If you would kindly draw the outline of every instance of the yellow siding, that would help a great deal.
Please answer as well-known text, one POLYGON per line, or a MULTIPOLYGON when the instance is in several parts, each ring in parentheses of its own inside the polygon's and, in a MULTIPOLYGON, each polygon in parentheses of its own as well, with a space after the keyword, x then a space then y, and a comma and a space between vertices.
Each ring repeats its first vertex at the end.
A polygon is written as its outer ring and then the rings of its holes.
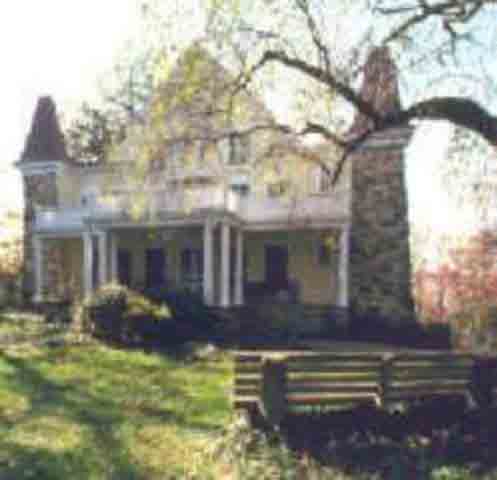
POLYGON ((247 281, 252 282, 263 282, 265 278, 265 245, 277 244, 288 246, 289 258, 288 273, 289 277, 297 280, 300 288, 301 301, 305 303, 326 304, 334 303, 336 298, 336 263, 335 256, 332 257, 331 265, 325 266, 319 265, 317 255, 317 247, 319 232, 301 231, 292 232, 250 232, 245 235, 245 246, 248 257, 247 268, 247 281))
POLYGON ((57 185, 59 201, 59 205, 65 207, 75 207, 80 205, 81 186, 80 183, 80 172, 67 172, 62 175, 57 175, 57 185))

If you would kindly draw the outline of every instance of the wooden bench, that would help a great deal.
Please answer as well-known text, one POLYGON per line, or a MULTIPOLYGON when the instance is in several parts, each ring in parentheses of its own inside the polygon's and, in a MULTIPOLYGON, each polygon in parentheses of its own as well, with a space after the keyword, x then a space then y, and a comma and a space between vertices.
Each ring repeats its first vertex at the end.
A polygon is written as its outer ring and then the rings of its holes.
POLYGON ((386 407, 397 403, 442 396, 464 396, 472 406, 478 397, 473 395, 476 386, 474 380, 477 361, 472 355, 439 352, 386 353, 274 352, 240 351, 235 353, 234 408, 252 411, 259 409, 270 423, 279 423, 287 411, 317 406, 329 408, 353 407, 366 403, 386 407))
POLYGON ((383 367, 382 394, 382 403, 386 405, 402 401, 410 401, 432 397, 449 396, 463 396, 467 398, 469 403, 473 402, 473 377, 476 361, 473 355, 417 352, 395 355, 385 359, 383 367))

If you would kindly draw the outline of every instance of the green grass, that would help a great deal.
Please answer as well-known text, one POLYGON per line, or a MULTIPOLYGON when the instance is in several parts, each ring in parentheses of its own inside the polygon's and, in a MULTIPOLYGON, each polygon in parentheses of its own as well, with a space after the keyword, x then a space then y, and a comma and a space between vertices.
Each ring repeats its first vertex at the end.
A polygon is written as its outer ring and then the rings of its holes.
POLYGON ((21 313, 12 311, 0 313, 0 340, 5 337, 10 336, 20 337, 29 339, 45 334, 56 329, 57 327, 46 324, 42 316, 29 313, 21 313))
POLYGON ((219 478, 219 467, 204 453, 229 418, 230 361, 225 354, 212 361, 190 362, 155 353, 120 351, 98 344, 90 344, 49 349, 29 347, 5 349, 0 354, 0 479, 110 479, 219 478))

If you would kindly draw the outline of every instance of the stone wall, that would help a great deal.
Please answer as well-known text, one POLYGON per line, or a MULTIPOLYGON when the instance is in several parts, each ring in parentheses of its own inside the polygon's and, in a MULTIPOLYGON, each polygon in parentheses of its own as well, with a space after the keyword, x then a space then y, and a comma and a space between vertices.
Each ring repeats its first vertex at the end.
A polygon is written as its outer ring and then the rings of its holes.
POLYGON ((23 293, 26 299, 31 298, 34 293, 33 262, 32 232, 36 206, 47 207, 57 207, 58 201, 56 175, 53 171, 52 173, 24 176, 23 179, 25 205, 24 210, 24 261, 23 284, 23 293))

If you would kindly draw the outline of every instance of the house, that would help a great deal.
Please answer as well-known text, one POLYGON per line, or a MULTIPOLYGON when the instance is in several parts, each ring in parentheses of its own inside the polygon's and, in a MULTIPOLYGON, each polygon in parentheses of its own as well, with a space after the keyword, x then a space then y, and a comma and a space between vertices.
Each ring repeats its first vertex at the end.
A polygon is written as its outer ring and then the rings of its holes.
MULTIPOLYGON (((24 179, 26 288, 37 303, 85 296, 106 282, 117 281, 138 289, 187 289, 202 296, 206 304, 227 307, 265 301, 299 301, 304 303, 378 309, 386 305, 386 314, 402 316, 409 307, 408 229, 402 152, 411 135, 411 128, 398 129, 374 137, 356 152, 336 187, 332 187, 320 164, 333 160, 328 146, 306 147, 288 134, 274 129, 253 129, 253 125, 271 125, 272 117, 260 99, 246 94, 229 116, 204 115, 225 98, 227 71, 205 52, 190 48, 152 102, 148 118, 130 127, 128 139, 103 163, 84 163, 68 157, 53 101, 49 97, 40 98, 18 167, 24 179), (250 135, 236 135, 242 131, 251 131, 250 135), (184 82, 188 70, 189 83, 184 82)), ((374 50, 364 72, 363 95, 386 113, 399 104, 395 68, 386 50, 374 50)), ((359 132, 367 123, 359 116, 350 132, 359 132)))

